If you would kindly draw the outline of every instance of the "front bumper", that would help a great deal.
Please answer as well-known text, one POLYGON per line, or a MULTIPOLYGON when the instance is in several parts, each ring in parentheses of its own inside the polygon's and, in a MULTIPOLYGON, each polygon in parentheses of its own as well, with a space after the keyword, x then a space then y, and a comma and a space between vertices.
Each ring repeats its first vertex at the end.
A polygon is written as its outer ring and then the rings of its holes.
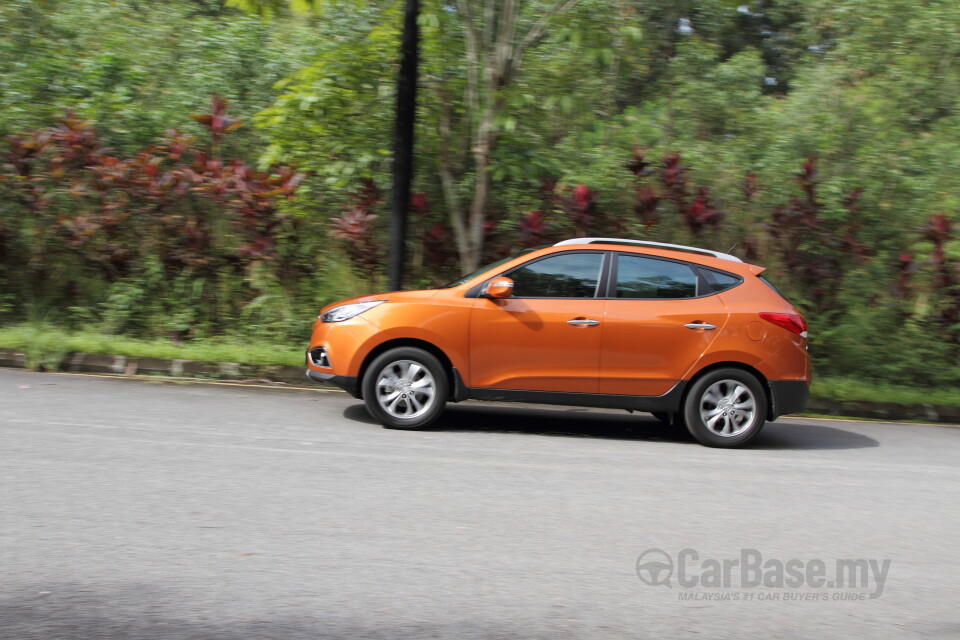
POLYGON ((307 369, 306 374, 310 379, 317 382, 335 385, 343 389, 356 398, 361 398, 357 377, 343 376, 315 371, 311 369, 307 369))

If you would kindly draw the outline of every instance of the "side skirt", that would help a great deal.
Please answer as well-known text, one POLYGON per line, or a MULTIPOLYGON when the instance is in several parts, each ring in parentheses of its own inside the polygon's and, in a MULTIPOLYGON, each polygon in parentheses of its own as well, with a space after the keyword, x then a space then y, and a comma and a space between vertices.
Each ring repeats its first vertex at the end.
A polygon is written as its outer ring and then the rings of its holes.
POLYGON ((478 389, 463 387, 458 388, 454 401, 472 399, 489 401, 530 403, 632 410, 636 411, 674 413, 679 410, 688 381, 680 381, 668 392, 660 396, 637 396, 564 392, 553 392, 499 389, 478 389))

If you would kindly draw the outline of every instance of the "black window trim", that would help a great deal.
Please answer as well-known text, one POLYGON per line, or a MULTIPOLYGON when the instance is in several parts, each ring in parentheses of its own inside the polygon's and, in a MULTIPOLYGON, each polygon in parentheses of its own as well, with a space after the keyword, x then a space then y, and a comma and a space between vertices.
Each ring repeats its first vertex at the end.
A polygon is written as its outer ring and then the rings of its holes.
POLYGON ((710 297, 734 288, 742 284, 744 280, 741 276, 718 269, 680 260, 646 254, 619 251, 610 253, 616 254, 617 260, 611 260, 612 264, 610 268, 606 299, 622 301, 675 301, 700 299, 710 297), (685 265, 691 269, 696 277, 696 291, 697 295, 688 297, 666 298, 623 298, 616 295, 619 256, 636 257, 685 265), (703 270, 716 272, 737 279, 738 283, 721 291, 713 291, 711 286, 702 272, 703 270))
POLYGON ((726 288, 719 291, 713 291, 700 297, 705 297, 729 291, 743 284, 744 280, 742 276, 719 269, 699 265, 695 265, 697 269, 700 273, 700 277, 703 281, 705 287, 710 286, 702 272, 710 272, 726 276, 734 279, 737 282, 726 288))
POLYGON ((593 297, 569 297, 558 296, 548 297, 514 296, 510 298, 538 300, 552 299, 565 300, 606 300, 629 301, 647 301, 651 300, 670 301, 690 300, 710 297, 730 290, 744 283, 742 276, 719 269, 681 260, 640 253, 605 250, 582 250, 555 252, 527 261, 508 270, 491 276, 470 289, 463 296, 467 298, 477 298, 489 282, 495 278, 503 276, 509 277, 509 274, 536 262, 560 255, 577 254, 602 254, 599 280, 593 297), (616 296, 617 265, 620 256, 639 257, 684 265, 692 269, 697 279, 697 295, 692 297, 674 298, 621 298, 616 296), (713 291, 702 271, 710 271, 737 279, 737 283, 721 291, 713 291))
POLYGON ((546 296, 511 296, 510 299, 547 300, 551 299, 562 300, 592 300, 605 299, 599 293, 607 289, 612 252, 601 250, 577 250, 573 251, 564 251, 551 253, 525 262, 506 271, 494 275, 467 291, 463 296, 470 298, 481 297, 480 294, 489 282, 498 277, 509 277, 512 272, 526 267, 537 262, 562 255, 587 254, 600 254, 602 259, 600 265, 598 283, 594 291, 594 295, 590 297, 546 296))

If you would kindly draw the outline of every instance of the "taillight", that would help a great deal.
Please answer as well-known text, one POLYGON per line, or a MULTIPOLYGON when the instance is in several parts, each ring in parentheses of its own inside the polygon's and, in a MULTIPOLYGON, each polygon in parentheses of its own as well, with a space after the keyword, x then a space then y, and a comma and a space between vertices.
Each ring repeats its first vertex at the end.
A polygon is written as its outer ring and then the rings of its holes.
POLYGON ((807 325, 804 319, 800 316, 795 314, 779 313, 759 313, 760 317, 776 325, 803 337, 807 337, 807 325))

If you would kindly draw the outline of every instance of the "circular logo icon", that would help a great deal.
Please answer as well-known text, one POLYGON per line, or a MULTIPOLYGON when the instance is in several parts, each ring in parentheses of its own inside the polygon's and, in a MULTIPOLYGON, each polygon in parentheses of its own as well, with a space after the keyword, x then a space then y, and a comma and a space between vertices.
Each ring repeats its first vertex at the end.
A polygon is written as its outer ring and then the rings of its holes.
POLYGON ((664 551, 660 549, 648 549, 639 556, 636 563, 636 572, 640 580, 646 584, 653 586, 664 585, 669 588, 673 588, 670 581, 674 568, 673 559, 664 551))

